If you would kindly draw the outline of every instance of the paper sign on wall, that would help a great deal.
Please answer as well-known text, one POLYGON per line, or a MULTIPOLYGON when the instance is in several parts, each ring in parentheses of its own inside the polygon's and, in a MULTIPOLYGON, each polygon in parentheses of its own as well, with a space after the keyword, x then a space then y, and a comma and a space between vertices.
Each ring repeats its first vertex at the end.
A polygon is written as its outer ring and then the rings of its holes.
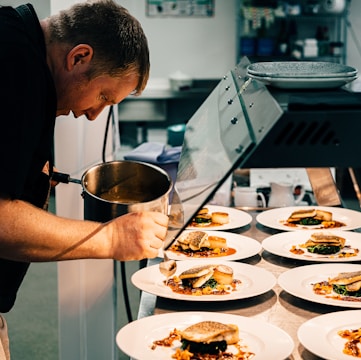
POLYGON ((147 16, 152 17, 210 17, 214 16, 214 0, 147 0, 147 16))

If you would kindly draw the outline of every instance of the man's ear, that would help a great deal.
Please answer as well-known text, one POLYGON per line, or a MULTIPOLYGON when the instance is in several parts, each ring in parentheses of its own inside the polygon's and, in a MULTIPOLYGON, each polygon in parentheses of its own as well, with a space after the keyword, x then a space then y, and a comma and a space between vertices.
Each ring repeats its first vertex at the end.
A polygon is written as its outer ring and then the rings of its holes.
POLYGON ((82 64, 89 64, 93 56, 93 49, 90 45, 86 44, 79 44, 70 50, 67 55, 66 60, 66 64, 67 70, 71 70, 76 66, 82 64))

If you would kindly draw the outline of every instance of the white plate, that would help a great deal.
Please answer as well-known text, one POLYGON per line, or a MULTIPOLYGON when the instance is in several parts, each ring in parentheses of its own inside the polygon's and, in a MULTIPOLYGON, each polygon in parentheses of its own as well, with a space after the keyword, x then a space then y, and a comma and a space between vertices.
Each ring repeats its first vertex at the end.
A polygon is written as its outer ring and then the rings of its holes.
POLYGON ((314 89, 337 88, 342 86, 357 79, 357 76, 342 77, 316 78, 276 78, 264 76, 257 76, 249 73, 249 77, 271 86, 279 88, 288 89, 314 89))
POLYGON ((303 248, 304 253, 299 255, 289 252, 293 245, 300 249, 299 245, 305 243, 310 238, 311 234, 319 232, 327 232, 321 230, 315 231, 309 230, 305 231, 291 232, 285 232, 273 235, 263 240, 262 245, 263 249, 273 254, 284 257, 289 258, 306 261, 321 262, 346 262, 361 261, 361 233, 346 231, 339 231, 333 230, 332 234, 342 237, 346 239, 345 245, 351 248, 342 251, 353 253, 352 249, 359 249, 359 252, 355 256, 347 257, 337 257, 337 254, 327 255, 314 254, 307 251, 307 249, 303 248))
MULTIPOLYGON (((204 260, 213 259, 213 261, 217 261, 217 259, 226 260, 236 260, 245 259, 249 257, 253 256, 259 253, 262 249, 261 244, 257 241, 249 237, 233 233, 218 231, 207 231, 208 236, 217 236, 225 238, 227 243, 227 246, 236 250, 234 254, 219 257, 215 256, 215 257, 202 258, 196 257, 192 258, 181 253, 177 253, 171 250, 166 251, 168 258, 176 260, 204 260)), ((186 230, 181 234, 186 234, 191 232, 194 230, 186 230)), ((201 231, 201 229, 197 229, 201 231)))
MULTIPOLYGON (((119 348, 130 357, 136 360, 149 360, 153 359, 162 360, 170 360, 175 351, 180 345, 179 341, 174 342, 172 347, 168 348, 167 347, 157 346, 155 350, 151 350, 151 346, 153 341, 162 339, 168 336, 170 332, 176 328, 182 330, 195 323, 203 321, 215 321, 228 324, 229 323, 237 325, 239 329, 240 343, 246 345, 248 351, 252 351, 256 355, 251 360, 281 360, 287 358, 292 352, 294 348, 294 343, 290 336, 280 328, 266 322, 256 319, 231 314, 208 312, 178 312, 150 316, 131 322, 118 331, 116 338, 116 342, 119 348)), ((228 346, 231 352, 232 346, 228 346)))
POLYGON ((205 295, 199 296, 179 294, 172 291, 169 287, 164 284, 165 277, 160 273, 158 264, 141 269, 132 275, 131 280, 134 286, 143 291, 165 298, 190 301, 224 301, 248 298, 265 293, 273 288, 276 283, 276 279, 274 275, 268 271, 253 265, 229 261, 221 261, 216 258, 211 260, 192 260, 178 261, 175 276, 190 268, 197 266, 202 266, 206 264, 225 264, 233 269, 233 275, 234 279, 241 280, 242 283, 237 290, 225 295, 205 295))
POLYGON ((332 229, 327 229, 327 231, 342 230, 351 230, 356 229, 361 227, 361 212, 343 208, 333 207, 311 206, 298 206, 296 207, 286 207, 267 210, 257 215, 256 220, 261 224, 270 228, 287 231, 308 230, 314 230, 319 229, 319 225, 315 226, 305 226, 299 225, 295 227, 286 226, 281 223, 286 220, 295 211, 305 209, 318 209, 328 211, 332 213, 332 218, 347 225, 340 227, 332 229))
POLYGON ((361 310, 348 310, 344 311, 334 312, 318 316, 302 324, 298 330, 298 339, 304 347, 314 354, 324 359, 335 360, 350 360, 357 358, 342 353, 346 340, 341 338, 338 334, 338 331, 345 330, 357 329, 361 327, 361 310))
POLYGON ((357 302, 332 299, 324 296, 315 294, 312 287, 312 284, 327 280, 336 276, 342 272, 349 272, 361 270, 361 265, 344 263, 346 264, 321 264, 302 266, 289 270, 281 274, 278 278, 278 284, 287 292, 294 296, 317 303, 330 305, 334 306, 354 308, 361 308, 361 301, 357 302))
POLYGON ((275 78, 279 77, 282 78, 317 78, 340 77, 357 76, 357 69, 350 66, 340 64, 332 62, 302 61, 289 61, 287 62, 260 62, 249 65, 247 69, 248 73, 258 76, 266 76, 275 78))
POLYGON ((209 209, 209 213, 218 212, 224 212, 229 214, 229 221, 227 224, 216 226, 205 226, 201 227, 187 226, 187 229, 198 230, 204 230, 202 231, 211 230, 226 230, 238 228, 246 226, 252 222, 252 216, 244 211, 228 207, 219 206, 211 205, 205 205, 204 207, 209 209))

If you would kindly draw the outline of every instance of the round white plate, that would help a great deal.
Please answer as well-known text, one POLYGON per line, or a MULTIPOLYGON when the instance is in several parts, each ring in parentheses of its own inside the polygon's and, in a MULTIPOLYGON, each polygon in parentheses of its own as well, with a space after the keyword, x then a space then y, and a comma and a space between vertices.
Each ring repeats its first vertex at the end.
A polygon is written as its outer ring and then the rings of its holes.
MULTIPOLYGON (((213 259, 213 261, 217 261, 217 259, 226 260, 236 260, 245 259, 249 257, 253 256, 259 253, 262 248, 261 244, 257 241, 249 237, 233 233, 228 232, 216 231, 207 231, 208 236, 217 236, 225 238, 227 243, 228 248, 232 248, 236 250, 234 254, 218 257, 220 256, 198 258, 200 257, 191 257, 184 254, 168 250, 166 253, 169 259, 180 260, 204 260, 213 259)), ((191 232, 194 230, 186 230, 182 234, 186 234, 191 232)), ((201 229, 198 230, 202 231, 201 229)))
POLYGON ((345 244, 346 248, 341 251, 353 253, 356 248, 360 251, 355 256, 345 257, 338 257, 338 254, 326 255, 315 254, 308 252, 306 248, 301 248, 305 253, 297 255, 291 252, 290 249, 295 245, 298 249, 300 244, 304 244, 310 237, 313 234, 318 232, 323 233, 327 232, 324 230, 304 230, 306 231, 290 232, 285 232, 273 235, 263 240, 262 245, 263 249, 275 255, 304 261, 323 262, 346 262, 361 261, 361 233, 346 231, 339 231, 333 230, 332 234, 345 238, 346 240, 345 244), (348 250, 347 246, 351 247, 348 250))
POLYGON ((277 78, 277 77, 286 78, 318 78, 340 77, 357 76, 357 69, 350 66, 340 64, 332 62, 302 61, 288 61, 286 62, 261 62, 250 64, 247 69, 248 73, 258 76, 267 76, 277 78))
POLYGON ((273 288, 277 281, 274 275, 268 271, 253 265, 229 261, 222 261, 218 259, 210 260, 192 260, 178 261, 175 276, 190 268, 207 264, 224 264, 233 268, 233 275, 234 279, 238 279, 242 282, 237 290, 225 295, 205 295, 199 296, 179 294, 172 291, 171 288, 164 284, 165 277, 160 273, 158 264, 141 269, 132 275, 131 280, 134 286, 143 291, 165 298, 190 301, 224 301, 248 298, 265 293, 273 288))
POLYGON ((357 329, 361 327, 361 310, 348 310, 344 311, 334 312, 318 316, 302 324, 298 330, 298 339, 304 347, 314 354, 324 359, 333 360, 348 360, 357 359, 349 355, 344 354, 343 350, 346 340, 341 338, 338 334, 338 331, 345 330, 357 329))
POLYGON ((286 207, 267 210, 257 215, 256 220, 261 224, 270 228, 287 231, 308 230, 318 230, 320 225, 312 226, 307 226, 299 225, 295 227, 286 226, 282 222, 286 221, 291 214, 295 211, 305 209, 318 209, 328 211, 332 213, 332 218, 347 225, 333 229, 331 228, 327 229, 327 231, 342 230, 353 230, 361 227, 361 212, 343 208, 333 207, 311 206, 296 206, 294 207, 286 207))
POLYGON ((288 89, 316 89, 337 88, 342 86, 357 79, 357 76, 340 77, 336 77, 306 78, 277 78, 275 77, 257 76, 249 73, 249 77, 271 86, 279 88, 288 89))
POLYGON ((332 299, 322 295, 318 295, 314 293, 312 286, 315 283, 327 280, 336 276, 342 272, 349 272, 361 270, 361 265, 344 263, 342 264, 323 264, 309 265, 297 267, 282 273, 278 278, 278 284, 287 292, 296 297, 317 303, 330 305, 334 306, 354 308, 361 308, 361 301, 348 301, 332 299))
MULTIPOLYGON (((215 321, 228 324, 234 324, 239 327, 240 345, 245 345, 247 350, 256 354, 251 360, 281 360, 287 358, 292 352, 294 348, 294 343, 290 336, 280 328, 266 322, 256 319, 230 314, 210 312, 178 312, 150 316, 131 322, 118 331, 116 338, 116 342, 118 346, 122 351, 133 359, 138 360, 148 360, 152 359, 163 360, 170 360, 177 349, 180 345, 180 341, 175 341, 172 347, 168 347, 157 346, 155 350, 150 349, 153 341, 162 339, 167 337, 174 328, 182 330, 193 324, 203 321, 215 321)), ((229 346, 227 350, 232 351, 233 346, 229 346)))
POLYGON ((211 230, 226 230, 238 228, 246 226, 252 222, 252 216, 244 211, 233 208, 220 206, 210 205, 205 205, 204 207, 209 209, 209 213, 218 212, 224 212, 229 214, 229 221, 227 224, 216 226, 211 225, 209 226, 201 226, 197 227, 191 226, 187 226, 187 229, 198 230, 204 230, 202 231, 211 230))

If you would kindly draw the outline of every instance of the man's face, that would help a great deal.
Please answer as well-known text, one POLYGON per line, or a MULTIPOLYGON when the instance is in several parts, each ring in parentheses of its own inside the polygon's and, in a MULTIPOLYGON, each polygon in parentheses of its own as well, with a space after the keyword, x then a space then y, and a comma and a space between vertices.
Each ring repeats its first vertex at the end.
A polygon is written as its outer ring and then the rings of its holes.
POLYGON ((101 76, 89 81, 82 77, 73 76, 66 79, 61 86, 57 88, 57 116, 62 115, 67 115, 72 111, 75 117, 85 115, 90 120, 94 120, 105 107, 119 103, 132 92, 136 88, 138 80, 136 76, 131 76, 120 78, 116 78, 108 76, 101 76))

